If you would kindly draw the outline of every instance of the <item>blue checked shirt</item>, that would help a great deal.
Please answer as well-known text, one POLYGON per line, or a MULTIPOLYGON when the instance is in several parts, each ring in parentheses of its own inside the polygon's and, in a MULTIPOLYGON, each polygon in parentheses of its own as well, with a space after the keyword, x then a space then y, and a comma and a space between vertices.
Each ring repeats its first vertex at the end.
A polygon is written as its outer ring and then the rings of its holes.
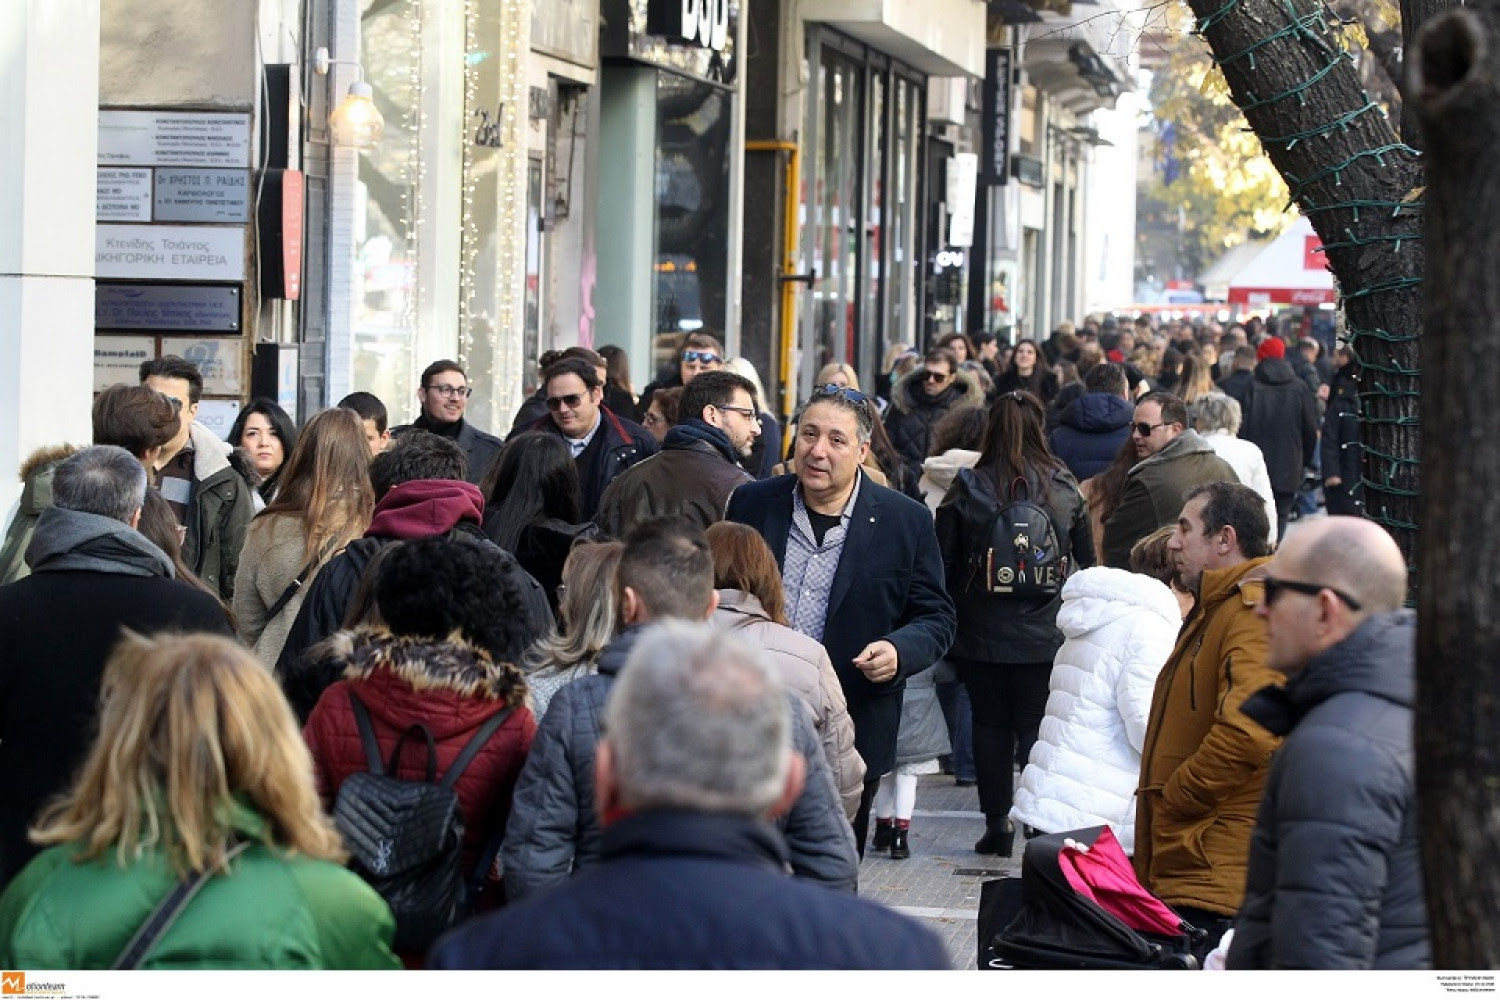
POLYGON ((784 558, 783 575, 789 624, 797 631, 821 642, 826 624, 830 591, 841 557, 851 515, 857 501, 864 476, 860 471, 853 490, 843 510, 839 524, 826 532, 821 546, 817 545, 799 483, 793 490, 793 515, 784 558))

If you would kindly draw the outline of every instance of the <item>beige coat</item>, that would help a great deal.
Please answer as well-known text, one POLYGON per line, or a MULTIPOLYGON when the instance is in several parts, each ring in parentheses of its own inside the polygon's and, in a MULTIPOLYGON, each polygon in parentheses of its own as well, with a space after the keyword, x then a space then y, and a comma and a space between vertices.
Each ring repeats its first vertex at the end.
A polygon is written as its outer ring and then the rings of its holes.
POLYGON ((1195 907, 1225 915, 1236 914, 1244 894, 1250 841, 1272 754, 1281 741, 1242 713, 1240 706, 1248 696, 1282 681, 1269 665, 1267 629, 1254 611, 1263 594, 1264 557, 1246 561, 1231 568, 1202 573, 1200 605, 1186 620, 1172 653, 1157 678, 1142 751, 1142 769, 1137 801, 1135 870, 1145 886, 1169 905, 1195 907))
POLYGON ((267 613, 308 562, 304 552, 303 522, 300 517, 288 515, 260 516, 251 521, 237 569, 232 607, 240 637, 268 669, 274 669, 291 626, 316 574, 326 562, 327 557, 316 567, 273 620, 267 621, 267 613))
POLYGON ((719 590, 719 605, 711 620, 715 627, 731 632, 767 655, 784 686, 808 705, 848 818, 852 819, 858 810, 867 768, 854 745, 854 726, 848 713, 845 695, 826 650, 817 641, 767 618, 758 598, 741 590, 719 590))

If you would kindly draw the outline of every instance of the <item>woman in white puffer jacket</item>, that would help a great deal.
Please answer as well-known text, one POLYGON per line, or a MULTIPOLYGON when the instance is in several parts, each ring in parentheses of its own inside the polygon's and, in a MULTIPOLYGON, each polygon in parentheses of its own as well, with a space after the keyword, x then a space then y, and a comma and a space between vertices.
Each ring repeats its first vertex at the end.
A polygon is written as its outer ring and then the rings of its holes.
POLYGON ((1156 677, 1172 651, 1185 611, 1177 596, 1160 578, 1173 576, 1165 542, 1171 531, 1169 527, 1140 542, 1132 553, 1132 566, 1153 574, 1097 566, 1078 572, 1065 583, 1057 623, 1066 638, 1054 660, 1046 712, 1009 814, 1015 822, 1049 834, 1109 823, 1127 854, 1133 852, 1135 801, 1143 743, 1156 677))

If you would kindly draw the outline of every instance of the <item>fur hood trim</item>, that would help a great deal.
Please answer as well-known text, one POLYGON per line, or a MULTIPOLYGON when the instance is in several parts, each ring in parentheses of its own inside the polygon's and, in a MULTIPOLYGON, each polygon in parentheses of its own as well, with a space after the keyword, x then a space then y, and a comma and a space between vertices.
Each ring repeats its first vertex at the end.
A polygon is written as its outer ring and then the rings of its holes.
MULTIPOLYGON (((970 407, 983 408, 986 404, 985 392, 976 374, 971 370, 960 368, 949 391, 955 394, 950 410, 970 407)), ((919 367, 901 378, 892 390, 892 405, 901 413, 909 413, 918 407, 916 394, 925 392, 921 380, 925 378, 925 367, 919 367)))
POLYGON ((23 463, 20 468, 19 477, 20 481, 26 482, 36 473, 49 465, 63 460, 77 452, 79 448, 70 444, 63 444, 40 448, 33 452, 23 463))
POLYGON ((385 669, 410 684, 415 691, 434 690, 451 691, 463 697, 480 697, 500 701, 507 707, 518 707, 525 703, 527 688, 523 673, 511 663, 495 663, 487 652, 467 642, 456 632, 443 642, 423 637, 396 636, 383 632, 358 632, 348 635, 346 680, 364 680, 380 669, 385 669))

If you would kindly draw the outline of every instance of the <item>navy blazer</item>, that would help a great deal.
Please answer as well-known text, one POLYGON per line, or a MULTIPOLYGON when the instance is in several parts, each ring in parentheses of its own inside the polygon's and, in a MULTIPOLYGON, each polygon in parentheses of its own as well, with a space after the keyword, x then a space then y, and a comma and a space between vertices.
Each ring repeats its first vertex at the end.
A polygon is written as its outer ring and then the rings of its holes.
MULTIPOLYGON (((930 511, 923 505, 863 477, 830 593, 823 642, 843 687, 856 733, 856 746, 865 761, 871 780, 893 769, 905 679, 931 666, 947 652, 956 635, 957 619, 954 605, 945 588, 943 567, 930 511), (852 662, 867 644, 882 639, 890 641, 898 653, 898 674, 890 682, 872 683, 852 662)), ((783 568, 797 476, 786 475, 739 486, 730 497, 725 520, 743 523, 760 531, 783 568)))

